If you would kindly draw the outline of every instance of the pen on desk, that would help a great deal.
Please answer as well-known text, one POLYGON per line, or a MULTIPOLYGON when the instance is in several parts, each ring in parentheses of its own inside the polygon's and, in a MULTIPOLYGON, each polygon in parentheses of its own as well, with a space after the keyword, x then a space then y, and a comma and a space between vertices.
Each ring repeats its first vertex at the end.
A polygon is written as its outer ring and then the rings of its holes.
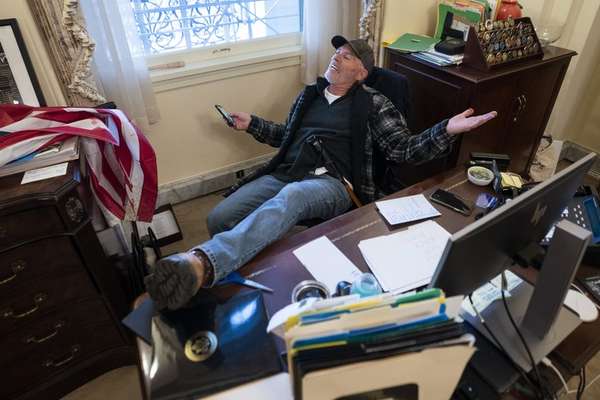
POLYGON ((411 39, 411 42, 419 43, 421 41, 418 39, 413 39, 415 38, 411 39))

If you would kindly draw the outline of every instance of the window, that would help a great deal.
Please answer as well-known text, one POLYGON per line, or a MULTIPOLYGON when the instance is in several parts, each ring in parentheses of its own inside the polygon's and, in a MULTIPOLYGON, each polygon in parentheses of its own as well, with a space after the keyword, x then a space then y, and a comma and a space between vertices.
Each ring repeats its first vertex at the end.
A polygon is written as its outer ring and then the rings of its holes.
MULTIPOLYGON (((302 30, 302 18, 303 0, 136 0, 131 0, 137 27, 147 55, 164 55, 177 50, 188 50, 204 48, 254 39, 273 38, 281 45, 281 38, 293 36, 295 39, 302 30)), ((212 50, 213 54, 222 50, 212 50)), ((225 51, 232 51, 228 47, 225 51)))

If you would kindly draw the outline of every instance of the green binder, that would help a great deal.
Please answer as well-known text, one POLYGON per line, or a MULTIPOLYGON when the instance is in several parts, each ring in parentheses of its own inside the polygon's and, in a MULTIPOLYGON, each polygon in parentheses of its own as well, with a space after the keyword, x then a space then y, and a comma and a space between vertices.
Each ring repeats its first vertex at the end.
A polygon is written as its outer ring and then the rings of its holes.
POLYGON ((388 49, 389 48, 397 50, 404 52, 417 52, 424 51, 429 49, 440 40, 431 37, 409 33, 405 33, 397 39, 392 43, 388 45, 388 49))

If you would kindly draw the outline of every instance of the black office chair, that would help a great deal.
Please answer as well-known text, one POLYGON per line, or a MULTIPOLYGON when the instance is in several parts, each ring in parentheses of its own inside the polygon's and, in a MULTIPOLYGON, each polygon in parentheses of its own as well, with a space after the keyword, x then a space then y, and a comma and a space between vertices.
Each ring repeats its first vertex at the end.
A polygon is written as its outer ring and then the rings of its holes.
MULTIPOLYGON (((388 98, 400 112, 408 123, 408 119, 410 110, 410 96, 408 80, 405 76, 396 72, 378 67, 375 67, 365 81, 365 85, 374 88, 388 98)), ((386 160, 379 150, 375 148, 374 155, 374 175, 377 185, 384 194, 389 194, 402 189, 407 186, 399 177, 402 167, 402 163, 392 163, 386 160)))

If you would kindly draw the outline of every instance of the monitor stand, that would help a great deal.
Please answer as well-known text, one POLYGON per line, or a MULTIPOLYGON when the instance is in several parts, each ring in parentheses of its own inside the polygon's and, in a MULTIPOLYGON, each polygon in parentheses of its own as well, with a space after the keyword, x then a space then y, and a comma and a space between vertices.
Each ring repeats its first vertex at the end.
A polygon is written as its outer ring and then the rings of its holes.
MULTIPOLYGON (((510 311, 526 341, 534 359, 537 364, 573 331, 582 322, 575 313, 563 306, 563 302, 572 280, 578 268, 591 236, 590 232, 571 222, 564 220, 557 224, 555 234, 537 279, 536 287, 524 281, 510 291, 507 301, 510 311)), ((511 359, 525 371, 530 371, 533 367, 525 349, 509 319, 501 298, 493 302, 483 310, 478 310, 488 326, 501 343, 511 359)), ((474 360, 474 366, 486 381, 499 392, 505 392, 519 375, 499 370, 487 362, 478 362, 474 360)), ((494 341, 478 318, 466 312, 462 312, 462 317, 496 345, 494 341)))

